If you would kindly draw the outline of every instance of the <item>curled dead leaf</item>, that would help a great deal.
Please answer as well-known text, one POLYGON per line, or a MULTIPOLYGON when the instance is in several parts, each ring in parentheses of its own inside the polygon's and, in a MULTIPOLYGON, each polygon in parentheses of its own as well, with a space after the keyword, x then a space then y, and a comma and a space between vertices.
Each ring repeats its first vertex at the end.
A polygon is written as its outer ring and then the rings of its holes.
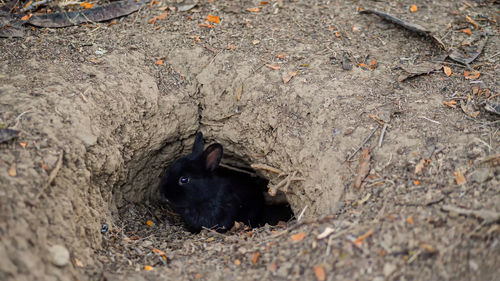
POLYGON ((260 253, 259 252, 255 252, 252 257, 252 264, 256 264, 257 263, 260 256, 260 253))
POLYGON ((451 100, 449 101, 444 101, 443 104, 444 105, 454 108, 456 108, 456 102, 457 104, 456 100, 451 100))

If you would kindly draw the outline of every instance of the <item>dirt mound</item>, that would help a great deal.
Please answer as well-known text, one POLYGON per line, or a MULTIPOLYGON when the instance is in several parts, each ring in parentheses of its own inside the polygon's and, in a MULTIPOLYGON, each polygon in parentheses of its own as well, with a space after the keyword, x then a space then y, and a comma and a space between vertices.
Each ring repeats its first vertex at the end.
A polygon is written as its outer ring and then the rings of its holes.
MULTIPOLYGON (((448 62, 456 74, 449 77, 440 72, 397 83, 401 64, 407 66, 439 57, 443 51, 434 43, 368 15, 358 15, 354 4, 298 2, 263 5, 258 12, 248 12, 254 6, 244 2, 204 3, 186 13, 172 11, 167 18, 151 25, 148 20, 160 12, 154 4, 109 26, 105 23, 61 29, 38 29, 27 32, 26 38, 0 40, 0 59, 6 63, 0 66, 0 125, 20 132, 18 137, 0 144, 0 279, 5 280, 66 280, 70 279, 109 280, 201 279, 218 280, 306 279, 421 280, 465 279, 492 280, 499 274, 500 250, 498 235, 499 189, 500 183, 498 117, 479 107, 487 88, 489 101, 497 101, 498 77, 497 34, 489 39, 477 66, 482 79, 472 81, 482 89, 476 91, 462 74, 464 67, 448 62), (206 231, 198 235, 187 234, 180 219, 160 201, 156 188, 163 170, 174 160, 190 150, 195 132, 203 131, 208 143, 216 141, 225 146, 224 164, 253 169, 268 180, 272 192, 283 191, 300 221, 250 230, 242 227, 226 235, 206 231), (371 161, 360 188, 353 188, 363 147, 369 147, 371 161), (224 20, 214 28, 201 27, 208 13, 216 13, 224 20), (463 110, 442 104, 451 100, 463 104, 463 110), (342 69, 348 57, 353 70, 342 69)), ((415 20, 442 27, 453 20, 454 26, 466 25, 447 10, 469 15, 449 2, 437 7, 431 3, 421 6, 415 20)), ((475 4, 470 15, 498 19, 494 3, 475 4)), ((448 44, 460 41, 468 34, 452 30, 448 44)), ((393 11, 408 11, 403 0, 386 9, 393 11)), ((484 22, 483 28, 499 29, 492 20, 484 22)), ((160 1, 159 8, 171 5, 160 1)))

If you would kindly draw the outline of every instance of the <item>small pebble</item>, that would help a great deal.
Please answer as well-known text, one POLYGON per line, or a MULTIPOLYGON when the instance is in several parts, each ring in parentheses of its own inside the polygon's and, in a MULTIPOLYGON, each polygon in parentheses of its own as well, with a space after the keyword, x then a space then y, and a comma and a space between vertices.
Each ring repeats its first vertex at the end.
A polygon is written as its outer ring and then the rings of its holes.
POLYGON ((52 261, 53 264, 59 267, 63 267, 67 265, 69 262, 70 258, 70 254, 67 248, 61 245, 55 245, 51 247, 50 246, 49 250, 52 261))

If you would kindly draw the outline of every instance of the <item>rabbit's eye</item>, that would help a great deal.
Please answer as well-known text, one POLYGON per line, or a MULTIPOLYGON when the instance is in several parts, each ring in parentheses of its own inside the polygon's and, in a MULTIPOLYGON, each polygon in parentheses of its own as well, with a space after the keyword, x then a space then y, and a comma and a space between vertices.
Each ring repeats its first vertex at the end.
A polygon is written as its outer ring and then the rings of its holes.
POLYGON ((179 179, 179 185, 184 185, 189 183, 190 181, 189 177, 183 176, 182 175, 179 179))

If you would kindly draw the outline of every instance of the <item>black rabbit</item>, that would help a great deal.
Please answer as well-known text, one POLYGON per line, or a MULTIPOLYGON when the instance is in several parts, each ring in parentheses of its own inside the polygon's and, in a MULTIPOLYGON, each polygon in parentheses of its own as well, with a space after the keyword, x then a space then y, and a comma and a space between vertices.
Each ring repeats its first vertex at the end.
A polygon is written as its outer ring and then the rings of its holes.
POLYGON ((163 176, 159 188, 161 193, 169 202, 176 212, 182 216, 190 232, 197 233, 204 227, 214 229, 219 232, 225 232, 232 228, 235 221, 242 222, 252 227, 261 225, 267 222, 276 223, 282 217, 289 220, 291 211, 285 212, 285 217, 281 209, 277 210, 275 206, 265 206, 264 196, 255 179, 248 175, 220 169, 219 165, 223 152, 223 146, 217 143, 211 145, 203 151, 204 142, 202 132, 197 132, 192 153, 175 161, 163 176))

